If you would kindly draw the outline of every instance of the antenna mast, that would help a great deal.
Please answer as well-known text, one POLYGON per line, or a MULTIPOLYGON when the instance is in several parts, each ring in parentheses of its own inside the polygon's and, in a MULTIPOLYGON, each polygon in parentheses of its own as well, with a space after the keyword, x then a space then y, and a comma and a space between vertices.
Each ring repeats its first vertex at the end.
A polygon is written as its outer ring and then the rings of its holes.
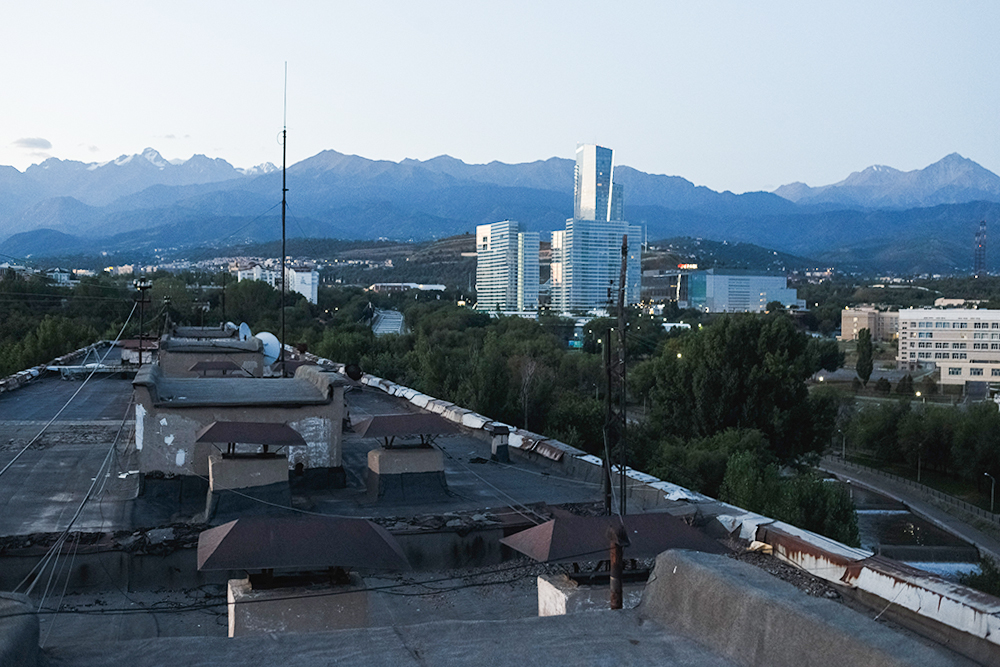
POLYGON ((285 300, 287 275, 286 268, 286 195, 287 191, 286 182, 287 128, 287 60, 285 66, 283 109, 282 152, 282 195, 281 218, 282 235, 281 258, 281 283, 282 287, 280 304, 281 312, 281 343, 279 351, 279 361, 281 369, 281 376, 286 378, 285 367, 285 300))

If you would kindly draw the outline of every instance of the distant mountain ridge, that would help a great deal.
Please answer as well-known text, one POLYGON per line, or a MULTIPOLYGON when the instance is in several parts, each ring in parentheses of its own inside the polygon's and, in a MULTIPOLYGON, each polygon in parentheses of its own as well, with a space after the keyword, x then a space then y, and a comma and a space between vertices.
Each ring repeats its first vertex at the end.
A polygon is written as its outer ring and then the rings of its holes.
MULTIPOLYGON (((648 174, 624 165, 615 167, 615 180, 624 184, 627 220, 643 226, 649 239, 688 236, 750 244, 845 266, 904 272, 911 270, 952 271, 971 266, 971 240, 980 218, 992 223, 1000 218, 1000 177, 954 153, 922 170, 903 172, 886 167, 870 167, 834 185, 813 188, 801 183, 783 186, 774 192, 717 192, 677 176, 648 174)), ((95 252, 122 252, 200 244, 274 240, 279 235, 281 175, 270 163, 247 171, 201 154, 174 164, 152 148, 102 164, 49 159, 22 172, 0 166, 0 252, 17 257, 62 253, 68 247, 95 252)), ((444 155, 427 160, 378 161, 328 149, 288 167, 289 236, 310 238, 424 240, 468 233, 477 225, 512 218, 541 233, 560 228, 572 212, 573 160, 555 157, 523 164, 472 164, 444 155)))
POLYGON ((812 187, 798 182, 779 187, 773 193, 800 204, 832 204, 873 209, 930 207, 942 204, 957 204, 980 200, 1000 202, 1000 177, 975 162, 956 153, 952 153, 925 168, 906 172, 882 165, 871 166, 860 172, 854 172, 841 182, 826 186, 812 187))

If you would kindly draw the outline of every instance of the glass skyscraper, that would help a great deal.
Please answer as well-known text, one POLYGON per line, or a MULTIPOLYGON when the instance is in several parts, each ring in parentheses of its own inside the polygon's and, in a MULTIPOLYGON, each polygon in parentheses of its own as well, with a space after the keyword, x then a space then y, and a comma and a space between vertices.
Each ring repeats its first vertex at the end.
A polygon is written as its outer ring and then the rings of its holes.
POLYGON ((624 221, 623 187, 613 181, 613 150, 595 145, 580 145, 576 152, 574 203, 574 217, 566 222, 566 229, 552 232, 551 280, 553 307, 557 312, 575 312, 607 308, 617 304, 617 294, 620 272, 622 238, 627 235, 627 249, 625 299, 627 304, 640 301, 642 229, 624 221))
POLYGON ((476 232, 477 266, 476 273, 477 309, 486 311, 517 312, 533 311, 538 309, 539 272, 539 251, 540 241, 538 233, 522 231, 519 223, 508 220, 479 226, 476 232))

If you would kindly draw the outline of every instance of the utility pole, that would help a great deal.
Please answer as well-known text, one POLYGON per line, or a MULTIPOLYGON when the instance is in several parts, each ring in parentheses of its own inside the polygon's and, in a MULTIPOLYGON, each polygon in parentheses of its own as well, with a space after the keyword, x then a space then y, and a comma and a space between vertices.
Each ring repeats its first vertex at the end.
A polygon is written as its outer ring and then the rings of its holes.
POLYGON ((145 292, 152 287, 152 281, 146 278, 141 278, 133 281, 134 286, 139 293, 140 318, 139 335, 139 366, 143 365, 143 340, 144 318, 144 306, 146 301, 145 292))
POLYGON ((285 315, 286 271, 286 211, 287 205, 286 198, 287 188, 286 184, 287 130, 287 61, 285 67, 284 107, 283 128, 281 135, 283 152, 282 163, 282 200, 281 213, 282 235, 281 280, 282 285, 280 306, 281 312, 281 337, 279 355, 279 362, 281 369, 281 378, 286 377, 285 370, 285 315))
POLYGON ((608 386, 606 401, 606 419, 604 431, 605 449, 605 513, 611 515, 612 460, 613 445, 617 445, 619 475, 619 512, 623 517, 626 513, 627 478, 625 474, 627 463, 626 432, 626 380, 625 329, 626 325, 625 310, 625 288, 627 272, 627 254, 628 242, 626 234, 622 239, 621 258, 621 266, 617 297, 617 337, 615 349, 612 353, 612 328, 605 331, 604 357, 608 386))
POLYGON ((627 475, 626 477, 627 461, 626 432, 627 427, 626 350, 625 294, 627 274, 628 239, 626 233, 622 238, 620 275, 618 289, 618 345, 617 350, 618 356, 616 368, 618 372, 617 382, 619 393, 619 412, 620 418, 618 439, 620 462, 620 513, 623 518, 626 514, 627 475))

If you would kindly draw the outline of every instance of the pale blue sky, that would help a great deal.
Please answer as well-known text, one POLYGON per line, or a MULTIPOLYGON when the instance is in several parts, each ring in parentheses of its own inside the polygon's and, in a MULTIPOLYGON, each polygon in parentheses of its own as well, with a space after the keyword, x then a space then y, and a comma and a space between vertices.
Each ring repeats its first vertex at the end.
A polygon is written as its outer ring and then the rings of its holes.
POLYGON ((23 169, 47 156, 101 162, 151 146, 170 159, 201 153, 244 167, 282 159, 276 136, 282 127, 282 69, 288 61, 289 163, 329 148, 374 159, 430 158, 445 153, 469 162, 524 162, 556 156, 572 158, 577 141, 614 147, 617 161, 648 172, 677 175, 718 190, 770 189, 799 179, 813 185, 828 184, 875 163, 915 170, 955 151, 1000 174, 1000 2, 774 2, 764 1, 666 2, 384 2, 122 1, 38 2, 6 3, 0 32, 0 163, 23 169))

